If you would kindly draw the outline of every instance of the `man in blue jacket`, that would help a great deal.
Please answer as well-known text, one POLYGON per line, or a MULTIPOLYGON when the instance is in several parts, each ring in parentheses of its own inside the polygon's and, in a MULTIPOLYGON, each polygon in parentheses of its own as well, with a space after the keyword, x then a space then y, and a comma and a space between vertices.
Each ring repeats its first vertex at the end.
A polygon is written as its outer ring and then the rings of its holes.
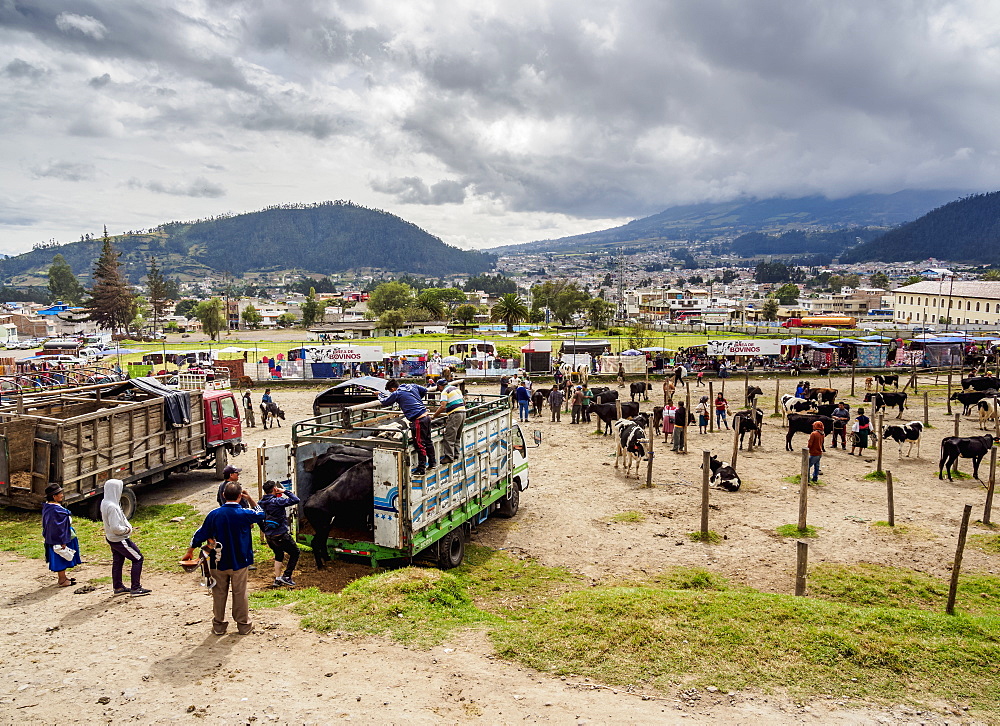
POLYGON ((265 516, 247 491, 236 481, 226 482, 223 492, 225 500, 223 505, 209 512, 202 525, 193 536, 184 559, 191 562, 195 548, 210 540, 221 545, 221 553, 211 567, 215 584, 213 588, 213 634, 223 635, 227 632, 226 606, 230 589, 232 590, 232 615, 237 625, 239 634, 247 634, 253 631, 253 624, 249 617, 249 606, 247 589, 248 577, 248 567, 254 562, 251 535, 254 523, 264 523, 265 516), (241 506, 244 501, 248 508, 241 506))
POLYGON ((262 487, 265 493, 259 503, 266 516, 262 527, 268 545, 274 553, 274 586, 295 586, 292 575, 300 555, 300 550, 290 534, 287 516, 287 508, 300 504, 300 499, 276 482, 268 479, 262 487), (284 565, 284 554, 288 554, 288 564, 284 565))
POLYGON ((436 454, 431 440, 431 418, 423 401, 429 389, 416 384, 400 384, 393 378, 386 383, 386 393, 378 393, 380 403, 387 408, 397 403, 405 418, 410 422, 419 463, 412 471, 413 476, 423 476, 428 469, 434 469, 437 464, 436 454))

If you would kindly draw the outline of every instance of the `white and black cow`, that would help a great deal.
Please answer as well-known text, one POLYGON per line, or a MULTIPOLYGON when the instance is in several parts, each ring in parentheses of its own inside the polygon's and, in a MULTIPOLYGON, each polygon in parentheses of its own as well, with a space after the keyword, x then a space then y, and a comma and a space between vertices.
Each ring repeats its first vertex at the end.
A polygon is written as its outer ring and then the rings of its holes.
POLYGON ((875 375, 874 379, 878 387, 884 390, 888 385, 892 384, 897 391, 898 389, 899 378, 898 374, 889 375, 883 374, 881 375, 875 375))
POLYGON ((984 398, 977 403, 977 408, 979 416, 980 429, 986 430, 986 425, 989 421, 998 419, 998 409, 1000 409, 997 398, 993 397, 991 398, 984 398))
POLYGON ((709 481, 711 487, 731 492, 735 492, 739 490, 741 486, 741 481, 733 466, 727 462, 722 462, 713 454, 709 461, 710 468, 712 473, 709 481))
POLYGON ((909 441, 909 448, 906 456, 909 457, 915 442, 917 447, 917 458, 920 458, 920 441, 923 428, 923 424, 917 421, 913 421, 907 424, 893 424, 884 428, 883 433, 883 441, 893 440, 898 444, 899 458, 903 458, 902 451, 902 443, 909 441))
POLYGON ((783 410, 786 415, 793 412, 798 413, 816 409, 817 405, 816 401, 797 397, 792 394, 785 394, 780 399, 782 404, 783 410))
POLYGON ((897 392, 890 393, 878 392, 876 393, 866 393, 864 400, 866 402, 873 402, 873 412, 877 414, 881 410, 885 408, 894 408, 898 407, 899 413, 896 418, 902 418, 908 394, 904 392, 896 393, 897 392))
POLYGON ((943 479, 942 470, 947 470, 949 481, 953 481, 952 476, 952 470, 960 457, 972 459, 974 468, 973 475, 979 481, 978 471, 981 461, 991 449, 994 443, 995 437, 988 435, 973 437, 945 437, 941 443, 941 457, 939 463, 939 479, 943 479))
POLYGON ((638 421, 626 419, 616 420, 613 424, 617 434, 617 440, 615 464, 615 469, 619 469, 619 461, 623 461, 626 477, 628 477, 634 463, 636 471, 636 477, 639 478, 639 462, 645 458, 649 442, 646 433, 647 420, 643 417, 638 421))

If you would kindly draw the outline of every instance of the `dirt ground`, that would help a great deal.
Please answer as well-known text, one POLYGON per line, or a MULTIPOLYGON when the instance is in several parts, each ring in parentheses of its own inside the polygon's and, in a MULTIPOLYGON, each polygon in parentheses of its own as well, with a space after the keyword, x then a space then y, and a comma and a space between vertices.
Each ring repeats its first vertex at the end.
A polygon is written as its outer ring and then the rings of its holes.
MULTIPOLYGON (((808 702, 747 692, 729 694, 702 692, 697 700, 681 700, 678 694, 649 694, 652 698, 542 674, 495 659, 482 633, 466 633, 426 652, 383 641, 300 631, 296 617, 279 608, 258 611, 254 635, 210 635, 210 599, 191 574, 153 574, 145 582, 155 593, 143 599, 112 599, 108 583, 84 595, 51 586, 54 578, 40 562, 5 554, 0 560, 0 723, 127 721, 155 723, 198 717, 215 722, 323 723, 349 720, 367 723, 549 722, 554 723, 709 723, 967 723, 961 712, 944 716, 897 707, 858 706, 821 698, 808 702)), ((614 470, 614 440, 594 434, 595 424, 550 423, 548 411, 525 428, 542 432, 542 444, 531 451, 531 485, 514 520, 489 520, 474 535, 475 543, 537 557, 544 564, 565 566, 597 581, 649 574, 677 565, 706 567, 764 591, 793 591, 796 541, 775 535, 776 526, 797 522, 799 487, 781 480, 797 473, 805 435, 795 437, 795 452, 785 452, 780 419, 766 418, 762 449, 741 453, 736 466, 744 482, 740 493, 711 492, 710 528, 725 538, 719 545, 695 544, 686 536, 700 524, 700 452, 705 448, 731 459, 732 437, 728 432, 691 436, 688 455, 673 454, 661 439, 655 446, 652 490, 614 470), (642 512, 643 521, 615 523, 611 518, 623 512, 642 512)), ((819 537, 810 541, 810 562, 869 562, 911 567, 938 576, 948 575, 964 503, 974 504, 974 519, 981 518, 985 491, 976 481, 939 482, 936 475, 938 442, 953 431, 938 393, 919 458, 898 460, 895 448, 885 450, 885 467, 895 475, 896 523, 908 527, 904 535, 871 524, 886 519, 885 483, 861 480, 874 468, 875 451, 858 458, 830 449, 823 462, 822 486, 809 488, 809 523, 819 528, 819 537)), ((266 439, 269 444, 290 441, 290 422, 309 416, 314 390, 277 390, 274 398, 288 413, 282 429, 245 431, 251 451, 238 459, 246 483, 256 486, 253 448, 266 439)), ((212 472, 197 472, 140 496, 141 503, 188 502, 204 513, 213 507, 217 481, 212 472)), ((340 563, 320 577, 305 554, 296 581, 334 589, 369 571, 362 566, 340 563)), ((995 571, 998 563, 977 550, 968 549, 962 571, 995 571)), ((75 573, 79 581, 107 575, 104 566, 84 565, 75 573)), ((767 381, 760 403, 768 414, 773 406, 774 381, 767 381)), ((256 572, 255 586, 264 587, 272 576, 268 560, 256 572)), ((728 381, 727 398, 741 404, 743 383, 728 381)), ((914 399, 903 420, 921 420, 922 410, 914 399)), ((848 393, 851 381, 834 378, 833 385, 848 393)), ((962 434, 973 435, 976 423, 962 422, 962 434)), ((794 379, 783 378, 782 393, 794 388, 794 379)))

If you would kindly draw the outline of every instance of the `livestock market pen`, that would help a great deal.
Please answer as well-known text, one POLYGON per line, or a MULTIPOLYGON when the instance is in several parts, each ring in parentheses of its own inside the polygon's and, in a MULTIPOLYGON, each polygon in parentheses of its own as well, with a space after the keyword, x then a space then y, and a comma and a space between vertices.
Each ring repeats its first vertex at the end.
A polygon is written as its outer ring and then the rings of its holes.
MULTIPOLYGON (((312 481, 313 462, 337 446, 361 447, 372 452, 372 507, 367 518, 350 531, 332 530, 326 546, 337 554, 367 557, 373 567, 386 560, 411 559, 419 555, 435 555, 441 567, 456 567, 464 558, 464 541, 473 526, 485 520, 492 512, 509 518, 518 511, 520 492, 528 487, 528 466, 525 442, 506 397, 487 395, 466 396, 467 417, 460 441, 461 456, 452 463, 428 471, 424 476, 411 476, 412 452, 410 431, 400 411, 378 408, 378 401, 362 404, 297 422, 292 427, 296 491, 306 507, 310 496, 332 483, 312 481)), ((315 533, 304 517, 299 517, 297 534, 300 541, 315 533)), ((432 441, 439 452, 443 432, 443 422, 432 427, 432 441)))

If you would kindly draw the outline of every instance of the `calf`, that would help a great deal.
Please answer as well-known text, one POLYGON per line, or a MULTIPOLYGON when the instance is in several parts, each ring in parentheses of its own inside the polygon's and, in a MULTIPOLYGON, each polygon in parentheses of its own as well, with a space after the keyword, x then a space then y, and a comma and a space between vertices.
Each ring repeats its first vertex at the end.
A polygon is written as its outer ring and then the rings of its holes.
POLYGON ((961 384, 963 389, 972 389, 978 391, 984 391, 990 389, 1000 389, 1000 378, 985 376, 979 376, 962 379, 961 384))
POLYGON ((711 471, 710 486, 716 488, 731 492, 735 492, 739 490, 741 485, 741 481, 733 466, 726 462, 722 462, 713 454, 709 461, 711 471))
POLYGON ((755 386, 751 386, 747 388, 745 399, 746 405, 750 408, 756 408, 756 399, 763 394, 763 390, 759 387, 755 386))
POLYGON ((894 440, 898 445, 898 458, 902 459, 902 443, 909 441, 909 448, 906 456, 909 457, 915 442, 917 446, 917 458, 920 458, 920 440, 924 424, 914 421, 907 424, 895 424, 885 427, 883 431, 883 441, 894 440))
POLYGON ((874 379, 871 377, 867 377, 865 380, 865 390, 869 392, 874 391, 874 379))
POLYGON ((821 416, 817 414, 794 414, 790 413, 787 418, 788 424, 788 428, 786 436, 786 451, 793 451, 791 443, 793 435, 799 432, 807 434, 811 433, 813 429, 813 423, 819 421, 823 423, 824 429, 824 436, 829 435, 833 430, 833 418, 826 416, 821 416))
POLYGON ((277 404, 273 402, 260 403, 260 407, 262 423, 264 429, 269 428, 269 421, 273 427, 274 424, 281 428, 280 420, 285 420, 285 412, 277 406, 277 404))
POLYGON ((828 404, 831 404, 835 402, 839 389, 823 388, 812 388, 803 394, 808 400, 817 401, 821 401, 828 404))
POLYGON ((972 406, 987 397, 997 396, 997 392, 993 390, 988 391, 977 391, 957 392, 952 394, 949 400, 957 401, 963 404, 963 415, 970 415, 972 406))
POLYGON ((939 463, 939 479, 943 479, 942 469, 947 471, 949 481, 953 481, 952 476, 952 469, 957 463, 958 458, 969 458, 973 460, 974 471, 972 476, 979 481, 978 470, 981 462, 984 457, 992 448, 994 441, 994 436, 984 435, 975 437, 945 437, 941 443, 941 457, 939 463))
POLYGON ((802 398, 798 398, 791 394, 786 394, 781 397, 781 401, 785 414, 792 412, 800 413, 817 407, 814 401, 802 398))
POLYGON ((877 413, 884 408, 894 408, 898 407, 899 413, 896 418, 902 418, 907 397, 907 393, 887 393, 878 392, 874 393, 866 393, 864 400, 866 402, 874 402, 873 412, 877 413))
POLYGON ((664 406, 654 406, 653 411, 653 416, 652 420, 654 429, 656 436, 660 435, 663 424, 663 418, 664 406))
POLYGON ((618 437, 616 449, 615 468, 619 468, 620 458, 624 463, 626 478, 630 474, 634 462, 638 479, 639 475, 639 462, 645 458, 648 441, 642 421, 634 421, 624 419, 615 421, 614 426, 618 433, 618 437))
POLYGON ((761 442, 761 430, 763 423, 764 411, 758 407, 753 409, 738 411, 733 416, 734 427, 739 433, 739 448, 742 450, 745 434, 752 431, 751 443, 755 446, 760 446, 761 442))
POLYGON ((892 384, 897 391, 898 387, 899 378, 898 374, 886 375, 882 375, 875 375, 874 378, 877 386, 883 390, 889 385, 892 384))
POLYGON ((644 400, 648 401, 648 391, 652 390, 652 384, 640 381, 641 382, 630 382, 630 391, 631 401, 634 402, 637 395, 641 395, 644 400))
MULTIPOLYGON (((604 424, 604 430, 603 435, 609 434, 614 421, 618 420, 616 404, 612 403, 597 403, 589 405, 586 410, 588 415, 596 415, 604 424)), ((627 419, 633 417, 639 413, 639 403, 621 403, 622 417, 627 419)))
POLYGON ((594 388, 592 389, 594 403, 613 403, 619 398, 619 394, 617 390, 612 390, 608 388, 594 388))
POLYGON ((984 398, 977 403, 980 427, 982 430, 986 430, 986 423, 991 420, 996 420, 998 417, 998 398, 984 398))
POLYGON ((537 416, 541 416, 543 408, 548 399, 551 389, 534 389, 531 394, 532 412, 537 416))

